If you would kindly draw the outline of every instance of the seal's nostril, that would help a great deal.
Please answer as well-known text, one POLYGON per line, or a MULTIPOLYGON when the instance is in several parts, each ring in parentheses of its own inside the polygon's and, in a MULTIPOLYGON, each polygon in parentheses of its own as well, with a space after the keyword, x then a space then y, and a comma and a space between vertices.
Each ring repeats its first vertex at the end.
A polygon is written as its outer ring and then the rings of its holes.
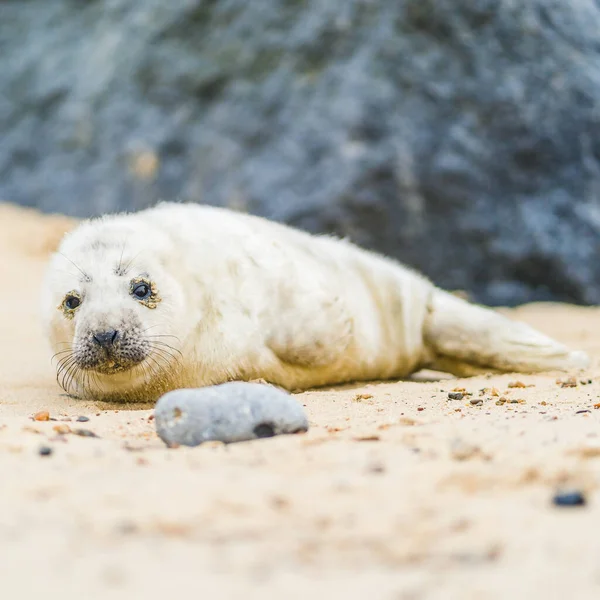
POLYGON ((113 345, 116 341, 118 337, 118 331, 114 330, 109 330, 104 332, 99 332, 93 335, 94 341, 103 348, 107 348, 113 345))

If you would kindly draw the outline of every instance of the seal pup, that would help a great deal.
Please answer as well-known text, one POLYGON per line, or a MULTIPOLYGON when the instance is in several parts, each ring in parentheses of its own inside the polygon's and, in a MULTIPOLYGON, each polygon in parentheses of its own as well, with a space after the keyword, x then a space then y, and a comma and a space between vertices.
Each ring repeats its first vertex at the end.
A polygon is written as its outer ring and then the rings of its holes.
POLYGON ((339 239, 317 236, 259 217, 205 205, 164 203, 141 212, 111 215, 85 221, 67 234, 50 260, 43 288, 43 321, 57 361, 57 380, 73 396, 112 400, 149 401, 172 389, 211 385, 233 380, 262 380, 292 390, 354 381, 402 378, 425 367, 464 376, 485 372, 532 372, 583 368, 590 362, 583 352, 575 352, 529 327, 435 287, 429 280, 399 263, 339 239))

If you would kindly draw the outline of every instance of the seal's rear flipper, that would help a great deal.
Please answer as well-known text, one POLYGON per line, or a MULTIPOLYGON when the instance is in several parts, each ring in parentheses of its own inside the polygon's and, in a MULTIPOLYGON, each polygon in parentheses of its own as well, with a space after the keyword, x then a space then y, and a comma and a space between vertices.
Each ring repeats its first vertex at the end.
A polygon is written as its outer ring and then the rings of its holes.
POLYGON ((515 372, 528 373, 557 370, 562 371, 585 368, 591 363, 585 352, 574 351, 523 323, 513 321, 493 310, 472 304, 436 288, 432 293, 424 326, 424 342, 433 355, 432 367, 461 376, 468 376, 483 372, 515 372))

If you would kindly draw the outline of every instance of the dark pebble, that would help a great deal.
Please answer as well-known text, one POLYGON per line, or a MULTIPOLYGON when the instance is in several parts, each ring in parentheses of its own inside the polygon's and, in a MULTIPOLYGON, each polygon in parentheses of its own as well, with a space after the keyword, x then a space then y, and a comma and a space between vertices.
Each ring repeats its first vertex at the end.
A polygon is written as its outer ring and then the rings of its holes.
POLYGON ((451 400, 462 400, 464 396, 463 393, 459 392, 449 392, 448 394, 448 398, 451 400))
POLYGON ((84 416, 78 416, 76 420, 78 422, 88 422, 90 419, 88 417, 84 416))
POLYGON ((277 435, 304 432, 308 430, 309 424, 302 405, 287 392, 273 386, 246 382, 231 382, 197 389, 183 389, 170 392, 159 398, 155 408, 155 420, 157 433, 169 448, 175 445, 196 446, 207 441, 218 441, 229 443, 272 437, 277 435))
POLYGON ((49 456, 51 455, 53 451, 52 448, 45 446, 43 446, 39 448, 39 455, 42 456, 49 456))
POLYGON ((98 437, 95 433, 90 430, 84 429, 77 429, 73 431, 73 434, 83 437, 91 437, 95 438, 98 437))
POLYGON ((573 491, 560 492, 555 495, 553 499, 553 503, 557 506, 569 507, 574 506, 582 506, 586 504, 586 500, 584 495, 581 491, 575 490, 571 490, 573 491))
POLYGON ((592 412, 590 410, 586 409, 584 410, 582 410, 576 411, 576 414, 588 413, 592 412))
POLYGON ((479 398, 475 399, 471 399, 470 402, 471 405, 478 406, 483 404, 483 400, 479 398))

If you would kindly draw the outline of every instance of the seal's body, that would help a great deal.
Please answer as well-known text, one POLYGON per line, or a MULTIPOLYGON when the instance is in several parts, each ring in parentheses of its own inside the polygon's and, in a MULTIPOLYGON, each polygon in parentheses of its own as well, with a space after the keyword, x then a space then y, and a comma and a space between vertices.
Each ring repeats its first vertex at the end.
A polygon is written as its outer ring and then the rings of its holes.
POLYGON ((58 359, 58 381, 74 395, 109 399, 150 400, 171 389, 209 385, 232 380, 262 379, 290 390, 351 381, 400 378, 426 367, 461 375, 498 371, 530 372, 585 367, 588 361, 585 354, 571 350, 528 327, 440 290, 423 277, 396 262, 364 250, 342 240, 315 236, 261 218, 209 206, 164 203, 142 212, 109 216, 85 222, 65 237, 57 253, 52 257, 44 286, 43 309, 49 338, 58 359))

